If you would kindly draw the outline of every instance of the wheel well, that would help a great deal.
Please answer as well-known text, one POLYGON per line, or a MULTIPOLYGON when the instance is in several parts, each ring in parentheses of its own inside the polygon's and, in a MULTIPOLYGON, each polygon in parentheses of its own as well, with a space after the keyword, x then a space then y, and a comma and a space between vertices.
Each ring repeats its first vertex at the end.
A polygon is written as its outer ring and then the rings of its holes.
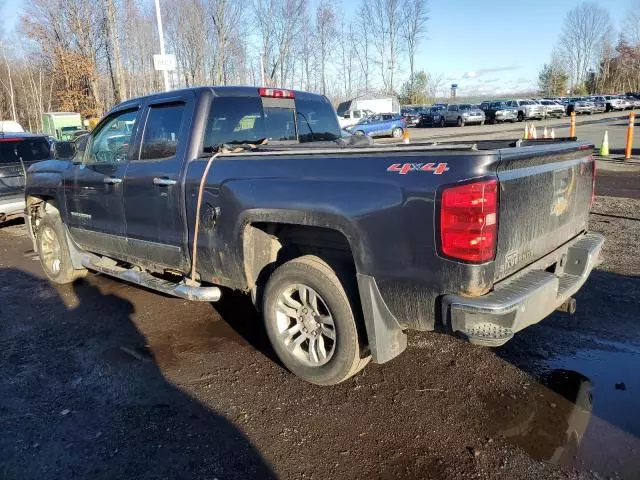
POLYGON ((347 268, 352 271, 355 279, 355 263, 350 245, 346 237, 340 232, 334 229, 311 226, 260 222, 248 224, 245 228, 243 238, 244 266, 248 286, 251 291, 254 303, 258 308, 261 303, 261 291, 271 273, 276 267, 289 260, 308 254, 312 254, 321 258, 334 268, 338 267, 343 269, 347 268))

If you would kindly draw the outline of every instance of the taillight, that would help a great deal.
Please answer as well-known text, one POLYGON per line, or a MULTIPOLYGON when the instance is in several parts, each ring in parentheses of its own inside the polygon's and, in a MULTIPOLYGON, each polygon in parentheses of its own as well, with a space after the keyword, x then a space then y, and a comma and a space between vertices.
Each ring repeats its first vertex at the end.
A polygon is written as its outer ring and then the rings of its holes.
POLYGON ((591 209, 594 203, 595 199, 595 195, 596 173, 596 162, 594 157, 593 156, 591 157, 592 161, 592 187, 590 203, 590 209, 591 209))
POLYGON ((259 94, 261 97, 282 98, 294 99, 295 95, 293 91, 284 89, 264 88, 262 87, 258 89, 259 94))
POLYGON ((498 189, 498 182, 494 180, 487 180, 444 189, 441 196, 440 227, 441 252, 446 256, 466 261, 479 263, 493 260, 495 256, 497 239, 498 189))

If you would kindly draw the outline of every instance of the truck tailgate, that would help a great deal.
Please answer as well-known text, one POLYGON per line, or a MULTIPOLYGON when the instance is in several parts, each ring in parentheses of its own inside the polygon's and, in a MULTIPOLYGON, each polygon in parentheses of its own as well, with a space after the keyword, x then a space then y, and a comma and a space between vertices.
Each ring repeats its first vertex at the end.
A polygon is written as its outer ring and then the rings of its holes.
POLYGON ((497 175, 500 183, 498 238, 495 265, 495 281, 502 279, 551 252, 586 229, 591 201, 595 166, 592 155, 593 145, 581 145, 571 142, 570 146, 566 144, 537 145, 515 149, 501 150, 497 175))

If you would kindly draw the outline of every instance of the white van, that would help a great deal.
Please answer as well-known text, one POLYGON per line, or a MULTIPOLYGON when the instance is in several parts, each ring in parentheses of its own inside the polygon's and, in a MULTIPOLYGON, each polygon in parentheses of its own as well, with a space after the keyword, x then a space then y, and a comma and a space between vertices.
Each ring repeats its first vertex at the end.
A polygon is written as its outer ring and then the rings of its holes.
POLYGON ((22 126, 16 122, 11 120, 5 120, 7 121, 0 120, 0 133, 4 132, 9 133, 24 133, 24 130, 22 126))

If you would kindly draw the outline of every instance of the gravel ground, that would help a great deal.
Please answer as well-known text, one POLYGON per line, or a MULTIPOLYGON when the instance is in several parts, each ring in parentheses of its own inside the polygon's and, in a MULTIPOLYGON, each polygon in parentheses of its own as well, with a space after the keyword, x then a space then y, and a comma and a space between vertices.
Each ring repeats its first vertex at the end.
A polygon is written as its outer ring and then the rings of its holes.
MULTIPOLYGON (((336 387, 324 388, 305 384, 277 365, 256 315, 246 298, 227 292, 216 306, 169 298, 94 274, 71 287, 54 287, 45 282, 22 225, 15 223, 0 230, 0 366, 0 479, 83 478, 346 478, 527 479, 638 478, 638 435, 630 408, 618 419, 605 409, 599 414, 598 398, 611 398, 595 389, 593 410, 576 397, 572 382, 549 378, 565 368, 559 358, 571 351, 574 357, 597 341, 610 340, 610 350, 631 349, 638 338, 637 311, 639 259, 634 245, 640 231, 638 218, 640 202, 618 198, 598 197, 591 227, 608 235, 604 263, 578 298, 579 316, 569 317, 559 313, 520 334, 504 348, 493 350, 472 346, 452 337, 427 333, 411 333, 408 351, 387 365, 369 365, 362 374, 336 387), (608 448, 582 449, 596 423, 608 448)), ((620 376, 630 386, 623 397, 638 401, 632 371, 620 376)))

